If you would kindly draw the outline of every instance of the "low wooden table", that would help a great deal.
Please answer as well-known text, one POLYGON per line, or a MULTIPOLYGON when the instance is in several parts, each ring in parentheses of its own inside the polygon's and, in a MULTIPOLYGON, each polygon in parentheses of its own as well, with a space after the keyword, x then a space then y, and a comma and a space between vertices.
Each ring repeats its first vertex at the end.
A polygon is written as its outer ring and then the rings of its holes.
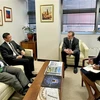
MULTIPOLYGON (((44 76, 44 74, 45 70, 49 63, 49 61, 46 61, 43 65, 38 74, 31 86, 25 96, 23 100, 36 100, 39 92, 40 90, 41 84, 43 80, 44 76)), ((64 77, 64 67, 62 64, 62 80, 64 77)), ((60 94, 59 92, 60 96, 60 100, 61 100, 61 89, 63 88, 60 88, 60 94)), ((61 85, 62 87, 62 84, 61 85)))

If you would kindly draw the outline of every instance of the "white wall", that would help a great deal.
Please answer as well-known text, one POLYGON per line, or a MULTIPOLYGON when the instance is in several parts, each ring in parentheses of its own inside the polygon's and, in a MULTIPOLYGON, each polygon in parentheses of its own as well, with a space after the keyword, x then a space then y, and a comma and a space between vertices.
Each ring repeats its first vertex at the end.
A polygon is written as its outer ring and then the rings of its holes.
POLYGON ((61 31, 60 18, 61 20, 60 15, 60 0, 35 0, 36 10, 36 19, 37 35, 37 51, 38 59, 42 59, 53 60, 58 60, 59 58, 59 50, 60 34, 61 31), (47 5, 49 4, 53 4, 54 6, 54 22, 51 22, 41 23, 40 18, 40 5, 47 5))
POLYGON ((2 11, 3 13, 3 8, 4 6, 12 8, 12 12, 13 20, 12 22, 4 22, 4 12, 3 15, 3 26, 0 26, 0 44, 3 42, 2 35, 4 32, 8 32, 11 33, 13 39, 18 43, 24 39, 25 39, 25 35, 22 29, 22 27, 28 23, 27 10, 27 4, 26 0, 0 0, 0 8, 2 11))

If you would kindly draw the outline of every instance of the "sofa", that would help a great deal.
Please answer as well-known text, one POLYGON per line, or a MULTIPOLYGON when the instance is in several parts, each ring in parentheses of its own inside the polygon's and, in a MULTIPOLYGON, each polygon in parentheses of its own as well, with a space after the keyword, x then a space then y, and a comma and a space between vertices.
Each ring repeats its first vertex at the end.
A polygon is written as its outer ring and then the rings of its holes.
MULTIPOLYGON (((79 65, 80 66, 82 66, 82 63, 83 59, 88 58, 88 55, 89 49, 85 43, 81 40, 79 40, 80 56, 79 65)), ((73 67, 74 63, 74 56, 73 55, 69 56, 67 54, 66 58, 67 57, 66 61, 67 59, 67 65, 72 65, 73 67)), ((60 54, 60 62, 62 59, 61 58, 61 54, 63 42, 61 42, 60 46, 59 50, 60 48, 59 52, 60 50, 59 54, 60 52, 59 56, 60 54)))
MULTIPOLYGON (((14 92, 15 91, 14 88, 7 85, 1 82, 0 83, 0 100, 8 100, 8 99, 14 92)), ((26 55, 29 56, 33 56, 33 50, 29 49, 25 49, 26 55)), ((24 68, 23 65, 15 65, 17 66, 12 66, 14 67, 21 68, 24 72, 24 68)))

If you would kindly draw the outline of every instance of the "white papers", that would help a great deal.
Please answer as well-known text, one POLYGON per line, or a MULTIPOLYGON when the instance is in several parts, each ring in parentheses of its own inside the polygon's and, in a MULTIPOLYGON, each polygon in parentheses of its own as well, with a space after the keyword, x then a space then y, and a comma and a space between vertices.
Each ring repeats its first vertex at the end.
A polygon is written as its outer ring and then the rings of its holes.
POLYGON ((59 100, 59 89, 55 88, 52 88, 42 87, 41 86, 40 91, 38 95, 37 100, 59 100))
POLYGON ((58 89, 52 88, 47 88, 47 91, 46 100, 59 100, 59 93, 58 89))
POLYGON ((62 62, 52 61, 50 61, 48 66, 51 67, 53 66, 54 67, 62 66, 62 62))
POLYGON ((85 67, 82 68, 88 71, 94 72, 95 73, 99 73, 100 71, 100 70, 93 69, 93 65, 89 65, 85 67))

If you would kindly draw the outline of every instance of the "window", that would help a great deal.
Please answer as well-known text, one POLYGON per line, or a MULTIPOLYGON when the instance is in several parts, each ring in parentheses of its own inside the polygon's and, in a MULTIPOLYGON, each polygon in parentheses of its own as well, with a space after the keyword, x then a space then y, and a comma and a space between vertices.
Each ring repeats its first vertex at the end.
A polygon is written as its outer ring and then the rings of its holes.
POLYGON ((62 20, 63 18, 62 24, 62 28, 63 26, 62 31, 64 32, 72 30, 70 31, 80 32, 85 32, 83 31, 88 32, 94 31, 95 27, 95 18, 96 12, 95 14, 96 10, 96 0, 63 0, 62 6, 63 8, 63 13, 62 20))
POLYGON ((35 0, 28 0, 28 9, 29 21, 29 25, 30 27, 34 27, 34 26, 36 23, 35 10, 35 0))

